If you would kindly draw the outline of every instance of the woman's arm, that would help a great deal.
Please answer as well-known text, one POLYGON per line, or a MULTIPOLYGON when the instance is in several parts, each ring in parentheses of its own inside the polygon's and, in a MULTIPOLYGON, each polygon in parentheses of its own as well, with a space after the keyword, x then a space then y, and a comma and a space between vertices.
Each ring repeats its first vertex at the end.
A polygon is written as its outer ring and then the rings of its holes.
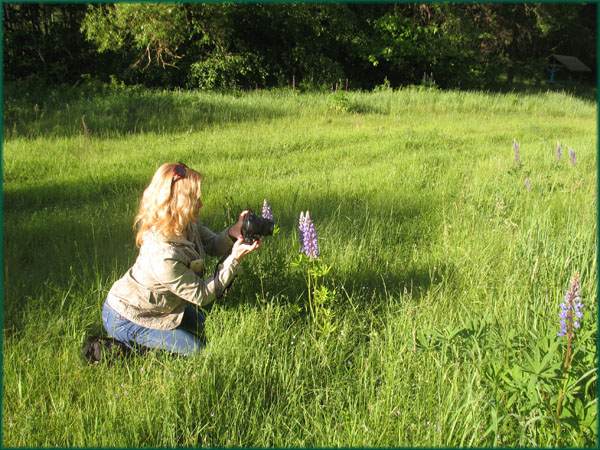
POLYGON ((187 301, 201 306, 209 304, 218 296, 222 295, 223 291, 232 281, 237 271, 240 261, 230 254, 220 265, 215 277, 203 279, 182 262, 175 259, 165 258, 153 264, 153 269, 154 275, 161 285, 177 296, 187 301))
POLYGON ((260 247, 260 241, 256 241, 252 244, 244 244, 242 237, 234 243, 230 254, 219 266, 215 276, 203 280, 185 264, 177 259, 174 255, 167 255, 152 262, 152 272, 157 281, 164 287, 177 296, 187 301, 201 306, 211 303, 216 297, 221 295, 232 281, 238 269, 240 261, 248 254, 260 247))
POLYGON ((223 256, 227 254, 231 251, 234 242, 229 234, 229 228, 219 233, 215 233, 203 225, 198 224, 197 230, 199 239, 204 249, 208 255, 215 256, 223 256))
POLYGON ((241 231, 243 220, 249 211, 246 210, 239 214, 237 223, 218 234, 213 232, 205 226, 198 224, 197 229, 200 241, 208 255, 215 256, 224 256, 230 252, 234 242, 243 236, 241 231))

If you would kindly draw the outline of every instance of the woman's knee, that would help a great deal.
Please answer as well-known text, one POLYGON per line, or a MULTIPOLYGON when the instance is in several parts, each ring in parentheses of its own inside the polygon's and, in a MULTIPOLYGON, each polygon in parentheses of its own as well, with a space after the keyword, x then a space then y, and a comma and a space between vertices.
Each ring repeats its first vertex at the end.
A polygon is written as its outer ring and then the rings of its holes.
POLYGON ((164 350, 171 353, 185 356, 189 356, 197 353, 201 351, 203 347, 203 343, 192 334, 182 329, 168 330, 140 329, 133 339, 137 345, 145 347, 160 350, 164 350))
POLYGON ((204 347, 204 343, 199 339, 195 336, 191 336, 187 335, 186 338, 177 342, 172 351, 183 356, 192 356, 197 354, 201 352, 204 347))
POLYGON ((102 313, 102 320, 104 328, 109 336, 113 338, 119 339, 119 326, 121 321, 121 317, 105 302, 103 306, 102 313))

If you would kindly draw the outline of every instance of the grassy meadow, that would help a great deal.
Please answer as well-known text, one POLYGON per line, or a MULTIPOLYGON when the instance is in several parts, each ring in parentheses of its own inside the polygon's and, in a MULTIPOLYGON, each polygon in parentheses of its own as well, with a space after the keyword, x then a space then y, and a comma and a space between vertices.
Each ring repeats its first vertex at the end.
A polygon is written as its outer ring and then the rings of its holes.
POLYGON ((597 439, 596 313, 596 104, 562 93, 530 94, 444 91, 412 88, 371 92, 303 93, 281 90, 228 94, 154 91, 139 88, 84 86, 47 92, 9 85, 5 88, 3 169, 4 209, 4 295, 2 438, 4 446, 155 447, 216 446, 378 446, 595 446, 597 439), (89 366, 79 356, 84 336, 101 330, 101 306, 112 283, 128 269, 136 257, 132 224, 141 193, 160 163, 182 161, 204 174, 202 222, 217 231, 233 223, 242 208, 259 209, 265 197, 270 203, 280 231, 243 262, 243 271, 226 296, 210 309, 206 326, 207 346, 202 354, 187 359, 156 353, 89 366), (321 280, 328 293, 319 308, 329 328, 318 328, 307 311, 308 288, 302 271, 293 264, 299 253, 297 225, 299 212, 309 210, 318 232, 322 263, 332 268, 321 280), (573 345, 573 361, 567 370, 561 369, 566 339, 558 338, 560 305, 574 273, 580 273, 585 315, 573 345), (520 164, 515 161, 513 138, 520 142, 520 164), (569 162, 568 147, 576 151, 576 165, 569 162), (557 140, 564 145, 561 159, 556 156, 557 140))

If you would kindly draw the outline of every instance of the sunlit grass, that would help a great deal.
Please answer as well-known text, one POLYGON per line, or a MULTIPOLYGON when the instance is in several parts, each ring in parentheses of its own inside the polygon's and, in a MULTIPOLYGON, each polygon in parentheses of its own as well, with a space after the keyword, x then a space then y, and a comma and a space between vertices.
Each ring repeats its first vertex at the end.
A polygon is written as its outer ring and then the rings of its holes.
POLYGON ((528 95, 406 90, 369 93, 304 94, 276 91, 230 94, 103 89, 88 93, 76 89, 34 98, 15 94, 6 99, 4 156, 5 296, 3 434, 5 446, 395 446, 594 445, 596 426, 556 436, 548 410, 531 409, 529 417, 495 392, 503 386, 485 374, 494 362, 513 367, 542 339, 558 332, 558 306, 571 275, 580 271, 586 316, 581 344, 595 349, 596 285, 596 115, 595 104, 563 94, 528 95), (100 309, 108 288, 132 263, 136 254, 131 227, 139 196, 156 168, 165 161, 182 161, 204 173, 202 221, 216 230, 230 224, 243 208, 257 209, 268 198, 281 231, 248 260, 227 297, 212 308, 207 323, 208 346, 201 355, 186 360, 155 354, 88 368, 78 354, 86 333, 100 330, 100 309), (289 265, 299 251, 296 227, 299 211, 309 210, 319 233, 322 258, 333 267, 327 283, 337 291, 333 309, 337 327, 333 336, 318 336, 306 317, 306 286, 289 265), (557 139, 577 152, 577 166, 554 156, 557 139), (514 166, 512 138, 521 142, 521 168, 514 166), (430 347, 422 343, 437 333, 446 337, 430 347), (526 176, 531 179, 531 192, 523 186, 526 176))

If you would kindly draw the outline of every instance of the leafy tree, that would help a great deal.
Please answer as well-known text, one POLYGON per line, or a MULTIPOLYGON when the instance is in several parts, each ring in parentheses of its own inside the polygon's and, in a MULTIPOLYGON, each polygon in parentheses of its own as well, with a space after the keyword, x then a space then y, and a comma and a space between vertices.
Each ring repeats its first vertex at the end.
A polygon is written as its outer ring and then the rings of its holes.
POLYGON ((98 58, 95 48, 83 38, 79 30, 81 22, 86 14, 86 7, 82 5, 11 4, 3 2, 4 26, 4 67, 6 80, 30 78, 42 79, 50 83, 55 83, 78 80, 82 73, 96 73, 100 77, 114 68, 114 61, 110 58, 98 58))
POLYGON ((433 76, 435 80, 443 85, 454 85, 469 77, 471 66, 477 63, 474 57, 475 52, 471 43, 470 35, 464 27, 460 16, 453 10, 454 6, 446 5, 399 5, 375 21, 375 29, 377 46, 369 59, 375 67, 383 62, 388 64, 388 79, 394 84, 418 83, 424 76, 433 76))
POLYGON ((90 6, 81 28, 88 39, 96 43, 100 52, 120 49, 125 45, 131 45, 142 52, 134 66, 142 66, 146 68, 153 62, 161 67, 175 66, 176 61, 182 57, 176 53, 179 47, 187 38, 187 31, 185 9, 181 5, 167 4, 136 4, 125 3, 114 5, 104 5, 97 8, 90 6))
POLYGON ((29 77, 36 74, 51 83, 77 80, 85 73, 106 80, 111 75, 127 83, 140 83, 150 86, 183 86, 207 89, 251 88, 289 85, 293 81, 302 88, 324 88, 348 80, 351 88, 371 88, 387 79, 392 86, 420 83, 425 77, 443 87, 493 87, 502 83, 510 85, 518 76, 542 81, 548 56, 555 52, 577 56, 595 70, 596 5, 538 4, 306 4, 253 5, 245 4, 172 4, 118 3, 114 4, 70 5, 4 4, 4 43, 5 73, 8 80, 29 77))

